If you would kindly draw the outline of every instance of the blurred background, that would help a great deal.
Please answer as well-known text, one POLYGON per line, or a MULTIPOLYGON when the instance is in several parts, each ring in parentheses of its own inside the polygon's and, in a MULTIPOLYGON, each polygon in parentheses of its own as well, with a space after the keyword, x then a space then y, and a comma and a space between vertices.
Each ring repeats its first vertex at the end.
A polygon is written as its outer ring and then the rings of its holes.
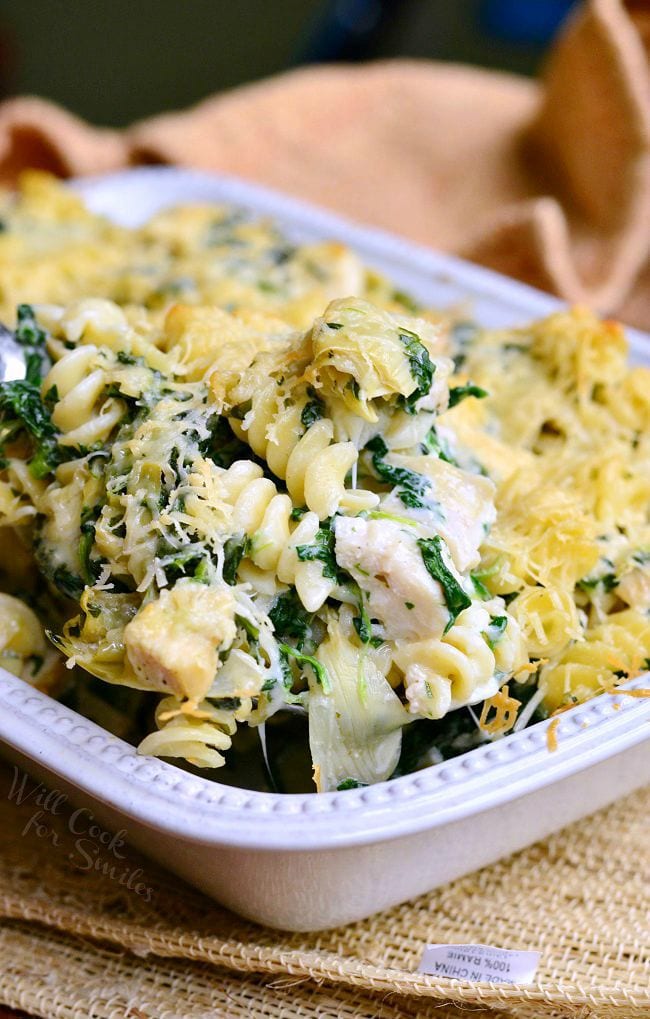
POLYGON ((61 0, 17 0, 0 4, 0 99, 22 93, 36 94, 58 102, 97 124, 120 126, 160 111, 187 106, 214 92, 300 65, 326 61, 355 61, 395 56, 405 56, 473 63, 528 74, 536 73, 543 53, 572 5, 571 0, 238 0, 61 0))

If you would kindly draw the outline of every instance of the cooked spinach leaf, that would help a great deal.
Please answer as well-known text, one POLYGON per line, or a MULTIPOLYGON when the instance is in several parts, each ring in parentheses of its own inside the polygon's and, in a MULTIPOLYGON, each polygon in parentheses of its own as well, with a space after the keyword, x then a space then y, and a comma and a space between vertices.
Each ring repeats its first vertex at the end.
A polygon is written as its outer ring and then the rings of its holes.
POLYGON ((438 534, 432 538, 422 538, 417 540, 417 544, 420 549, 425 566, 431 577, 441 585, 450 615, 450 619, 445 629, 445 633, 450 629, 459 613, 471 605, 471 600, 460 585, 457 579, 444 561, 442 552, 444 541, 438 534))
POLYGON ((15 331, 15 336, 16 342, 25 347, 43 347, 45 343, 47 334, 37 323, 32 306, 27 304, 20 304, 17 308, 17 323, 15 331))
POLYGON ((252 623, 249 619, 236 613, 235 620, 238 626, 244 630, 250 642, 257 644, 259 641, 259 628, 252 623))
POLYGON ((283 638, 292 637, 298 641, 298 650, 302 648, 308 633, 312 616, 306 611, 299 598, 295 589, 291 588, 290 590, 278 596, 274 602, 269 613, 269 617, 272 623, 277 636, 283 638))
POLYGON ((421 451, 426 455, 432 455, 437 457, 441 460, 455 466, 458 466, 444 442, 440 438, 437 433, 435 426, 432 426, 421 445, 421 451))
POLYGON ((449 396, 449 408, 452 408, 466 398, 472 396, 481 399, 489 395, 487 391, 476 385, 470 382, 464 385, 451 388, 449 396))
POLYGON ((472 581, 475 591, 482 600, 490 600, 493 596, 485 584, 484 581, 499 572, 500 560, 498 559, 489 566, 482 567, 470 573, 470 577, 472 581))
POLYGON ((420 312, 421 308, 414 298, 407 293, 396 288, 391 295, 392 300, 399 304, 411 314, 416 315, 420 312))
POLYGON ((399 338, 406 350, 411 374, 417 385, 416 389, 407 397, 400 397, 399 403, 407 413, 412 414, 416 412, 416 403, 422 397, 427 395, 430 391, 435 367, 426 348, 417 335, 409 330, 401 328, 399 334, 399 338))
POLYGON ((587 577, 579 580, 576 586, 584 591, 592 590, 601 585, 604 592, 609 593, 619 584, 619 580, 617 576, 614 572, 609 572, 595 578, 587 577))
POLYGON ((199 450, 203 456, 209 456, 217 466, 228 468, 238 459, 256 459, 249 448, 233 432, 226 418, 214 416, 208 423, 211 433, 208 438, 199 442, 199 450))
POLYGON ((380 479, 392 485, 397 487, 397 494, 403 504, 410 508, 435 508, 438 504, 429 497, 431 486, 430 480, 423 475, 406 468, 391 465, 385 462, 385 457, 388 452, 386 445, 380 436, 376 436, 365 446, 372 454, 372 462, 375 470, 380 479))
POLYGON ((84 507, 81 514, 81 522, 80 526, 81 534, 78 547, 78 554, 81 577, 88 586, 93 584, 101 571, 101 561, 96 559, 91 559, 91 553, 95 538, 96 516, 100 508, 84 507))
POLYGON ((438 720, 418 719, 412 722, 402 730, 402 745, 399 763, 392 777, 402 776, 445 759, 452 758, 471 749, 484 741, 485 736, 477 727, 469 711, 455 710, 438 720))
POLYGON ((249 547, 249 538, 245 535, 234 535, 227 540, 224 546, 224 554, 223 577, 226 583, 233 587, 236 583, 236 577, 238 568, 243 557, 247 554, 249 547))
POLYGON ((323 577, 339 582, 341 572, 338 566, 335 555, 335 537, 331 518, 323 521, 319 528, 312 543, 296 546, 296 553, 300 561, 320 561, 323 565, 323 577))
POLYGON ((26 432, 34 443, 34 454, 29 463, 30 473, 37 478, 44 478, 59 464, 68 459, 72 451, 59 447, 56 440, 56 430, 52 422, 50 414, 41 399, 39 385, 29 378, 0 383, 0 416, 3 426, 0 436, 0 445, 4 452, 4 446, 22 431, 26 432))
POLYGON ((306 429, 309 429, 315 422, 323 417, 325 412, 325 406, 322 400, 317 396, 312 389, 309 393, 310 398, 309 402, 303 407, 301 414, 301 422, 306 429))
POLYGON ((494 650, 495 646, 502 638, 506 629, 508 620, 506 616, 495 616, 491 618, 490 623, 486 631, 484 631, 484 636, 491 650, 494 650))
MULTIPOLYGON (((508 684, 508 694, 520 702, 519 712, 538 691, 539 688, 537 682, 532 678, 527 682, 521 683, 511 679, 508 684)), ((527 724, 531 725, 548 717, 549 713, 542 700, 536 707, 527 724)))
POLYGON ((337 791, 344 791, 354 789, 367 787, 367 783, 364 783, 352 778, 347 778, 338 784, 337 791))
POLYGON ((362 643, 377 648, 384 642, 380 638, 372 635, 372 621, 367 610, 365 603, 364 593, 356 582, 351 585, 357 598, 359 607, 359 615, 354 617, 352 621, 355 629, 362 643))
POLYGON ((470 573, 470 577, 472 581, 476 594, 483 600, 488 600, 493 597, 488 589, 483 582, 479 573, 470 573))
POLYGON ((467 355, 467 350, 475 340, 478 334, 478 326, 473 321, 459 321, 454 324, 451 330, 451 344, 455 369, 456 372, 462 367, 467 355))
POLYGON ((24 348, 25 352, 26 372, 25 376, 26 380, 36 385, 40 385, 43 363, 46 357, 45 345, 47 334, 37 323, 32 306, 26 304, 20 304, 17 308, 17 323, 14 335, 16 342, 24 348))
POLYGON ((317 681, 325 693, 330 693, 332 688, 328 673, 325 667, 312 656, 305 654, 290 646, 284 643, 279 643, 279 648, 283 656, 293 658, 300 665, 309 665, 314 671, 317 681))
POLYGON ((52 576, 53 583, 62 594, 76 601, 78 601, 83 593, 85 584, 82 579, 71 572, 66 566, 63 565, 56 568, 52 576))
POLYGON ((191 545, 187 548, 159 558, 160 563, 169 584, 173 584, 178 580, 184 577, 190 577, 204 584, 207 580, 208 564, 205 551, 201 548, 191 545))

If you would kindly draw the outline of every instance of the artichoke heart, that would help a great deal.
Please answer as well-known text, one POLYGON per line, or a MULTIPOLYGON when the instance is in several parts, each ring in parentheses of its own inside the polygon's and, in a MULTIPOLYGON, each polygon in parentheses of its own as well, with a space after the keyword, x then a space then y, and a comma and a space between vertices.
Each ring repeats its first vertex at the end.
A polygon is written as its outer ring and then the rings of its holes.
POLYGON ((347 639, 333 616, 328 621, 328 636, 318 649, 317 658, 327 671, 332 691, 327 692, 315 681, 311 683, 309 705, 309 741, 318 791, 333 791, 343 782, 351 779, 361 784, 372 784, 389 778, 396 766, 400 755, 402 727, 412 719, 369 653, 364 653, 347 639))
MULTIPOLYGON (((316 321, 312 336, 314 363, 314 377, 320 381, 325 397, 331 396, 338 397, 349 410, 372 422, 377 421, 377 413, 371 404, 371 400, 398 395, 408 397, 417 389, 417 379, 413 372, 406 344, 403 338, 406 334, 397 318, 360 298, 348 298, 331 302, 322 319, 316 321)), ((413 326, 426 325, 414 319, 413 326)), ((422 346, 423 356, 428 358, 426 347, 422 346)))

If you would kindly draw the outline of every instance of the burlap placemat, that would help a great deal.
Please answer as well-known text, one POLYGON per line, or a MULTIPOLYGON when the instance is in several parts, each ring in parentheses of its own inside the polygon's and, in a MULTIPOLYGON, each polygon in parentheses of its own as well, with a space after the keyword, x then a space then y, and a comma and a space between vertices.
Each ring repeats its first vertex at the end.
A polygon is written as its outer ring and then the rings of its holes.
POLYGON ((0 925, 0 951, 4 970, 0 974, 0 997, 16 1008, 27 1009, 36 1015, 61 1019, 180 1019, 256 1019, 263 1016, 278 1019, 420 1019, 506 1019, 502 1011, 460 1008, 387 993, 378 994, 303 978, 237 974, 205 963, 150 958, 145 962, 119 949, 83 942, 60 932, 7 921, 0 925))
POLYGON ((14 769, 0 769, 0 915, 6 921, 0 941, 3 972, 0 982, 0 1001, 50 1017, 125 1015, 123 1002, 113 1005, 109 996, 133 993, 136 1005, 146 1016, 239 1015, 233 1003, 202 1012, 218 993, 231 994, 252 1016, 368 1015, 445 1016, 451 1005, 493 1009, 523 1019, 560 1016, 639 1017, 650 1015, 650 891, 649 788, 527 850, 412 902, 357 924, 317 934, 282 934, 239 919, 133 851, 125 861, 114 858, 97 839, 87 839, 80 850, 68 828, 66 808, 54 814, 30 798, 17 805, 10 797, 14 769), (536 982, 524 987, 470 983, 425 977, 415 972, 426 942, 488 943, 500 947, 541 950, 542 958, 536 982), (337 1005, 331 1013, 317 999, 316 980, 328 982, 327 994, 337 1005), (276 980, 301 980, 288 997, 277 998, 276 980), (169 1008, 138 1005, 147 995, 169 1008), (216 973, 211 966, 236 971, 239 975, 216 973))

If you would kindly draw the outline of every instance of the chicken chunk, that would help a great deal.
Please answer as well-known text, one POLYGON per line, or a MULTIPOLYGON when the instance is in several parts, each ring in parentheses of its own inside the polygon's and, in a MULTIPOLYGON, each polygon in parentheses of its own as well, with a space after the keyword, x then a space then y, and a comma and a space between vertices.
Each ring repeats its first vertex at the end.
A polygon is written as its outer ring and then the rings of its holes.
POLYGON ((139 679, 152 689, 197 701, 204 697, 214 680, 219 664, 219 649, 231 645, 236 633, 234 597, 229 587, 211 587, 190 581, 180 581, 173 589, 162 591, 158 599, 146 605, 124 629, 127 657, 139 679))
POLYGON ((335 526, 335 552, 337 561, 341 567, 349 572, 368 596, 368 609, 371 617, 379 619, 384 623, 387 636, 393 639, 402 638, 439 637, 450 619, 442 588, 428 573, 416 542, 416 533, 396 522, 363 518, 338 517, 335 526))
POLYGON ((393 454, 389 457, 389 462, 397 466, 406 468, 431 479, 431 497, 436 503, 436 511, 405 509, 397 494, 393 494, 381 504, 383 508, 398 515, 410 516, 421 525, 421 533, 429 535, 437 532, 446 542, 456 567, 460 572, 465 573, 478 564, 480 558, 479 549, 487 531, 497 517, 494 502, 495 486, 491 480, 483 476, 469 473, 433 456, 409 456, 393 454))

